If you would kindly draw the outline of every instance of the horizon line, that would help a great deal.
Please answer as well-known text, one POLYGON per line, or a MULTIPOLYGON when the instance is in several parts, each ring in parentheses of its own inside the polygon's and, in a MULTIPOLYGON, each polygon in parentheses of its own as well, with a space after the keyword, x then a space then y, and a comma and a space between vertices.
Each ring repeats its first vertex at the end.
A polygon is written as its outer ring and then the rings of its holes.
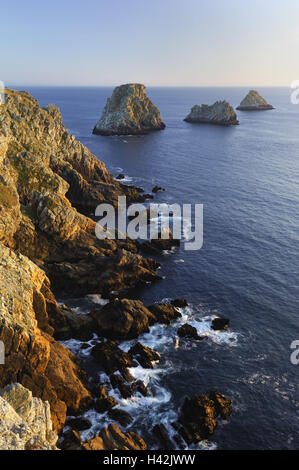
MULTIPOLYGON (((252 88, 291 88, 291 85, 245 85, 152 85, 144 85, 148 88, 252 88)), ((83 85, 49 84, 8 84, 4 83, 5 88, 18 87, 51 87, 55 88, 59 87, 70 88, 110 88, 119 86, 125 84, 123 83, 116 85, 111 84, 109 85, 83 85)), ((142 83, 140 82, 126 82, 129 83, 142 83)))

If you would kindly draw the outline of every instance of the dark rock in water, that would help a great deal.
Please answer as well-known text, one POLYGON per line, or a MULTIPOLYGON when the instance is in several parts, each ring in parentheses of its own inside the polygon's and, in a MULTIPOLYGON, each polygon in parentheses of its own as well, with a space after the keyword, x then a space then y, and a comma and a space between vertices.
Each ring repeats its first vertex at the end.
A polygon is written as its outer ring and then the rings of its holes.
POLYGON ((184 121, 191 123, 206 123, 220 125, 224 126, 239 125, 235 111, 229 103, 225 101, 216 101, 213 105, 209 106, 204 104, 201 106, 196 105, 192 107, 191 111, 184 121))
POLYGON ((136 358, 142 367, 147 368, 153 368, 152 362, 160 360, 160 354, 150 348, 143 345, 143 344, 139 342, 129 349, 129 354, 130 354, 136 358))
POLYGON ((152 239, 141 244, 141 248, 144 252, 156 255, 160 255, 166 250, 170 250, 174 247, 180 246, 180 240, 174 238, 172 232, 168 229, 163 228, 162 232, 158 233, 158 239, 152 239))
POLYGON ((119 409, 113 409, 108 412, 109 417, 113 420, 117 422, 122 426, 125 427, 132 423, 133 419, 133 417, 127 412, 123 410, 119 409))
POLYGON ((95 408, 97 412, 102 413, 106 411, 110 410, 118 404, 117 400, 113 397, 108 395, 106 388, 104 386, 100 386, 98 392, 98 397, 95 403, 95 408))
POLYGON ((114 374, 110 376, 110 381, 113 388, 117 388, 119 391, 122 397, 126 399, 132 397, 134 393, 136 387, 135 383, 134 383, 130 385, 126 384, 123 378, 118 374, 114 374))
POLYGON ((230 416, 232 413, 232 404, 231 400, 227 397, 216 391, 211 391, 209 395, 209 398, 214 402, 217 415, 220 415, 222 419, 228 420, 230 416))
POLYGON ((78 418, 73 418, 67 421, 67 425, 68 425, 73 429, 77 431, 82 431, 88 429, 92 426, 92 424, 88 419, 80 417, 76 417, 78 418))
POLYGON ((128 368, 124 368, 120 369, 120 371, 122 376, 125 380, 127 382, 131 383, 135 381, 134 377, 132 375, 129 371, 128 368))
POLYGON ((165 189, 157 185, 155 185, 152 190, 153 193, 161 192, 165 191, 165 189))
POLYGON ((165 125, 162 120, 159 110, 150 100, 146 94, 146 87, 141 84, 132 83, 116 87, 113 92, 112 96, 108 99, 100 119, 97 123, 93 131, 94 134, 105 135, 131 135, 144 134, 150 131, 164 129, 165 125))
POLYGON ((118 370, 128 367, 134 367, 135 363, 132 359, 130 355, 120 349, 117 344, 113 341, 108 340, 108 341, 101 343, 96 344, 92 350, 91 353, 97 363, 99 363, 103 369, 107 374, 111 374, 118 370))
POLYGON ((148 396, 148 392, 147 388, 144 383, 140 380, 136 381, 136 391, 138 392, 145 397, 148 396))
POLYGON ((216 317, 218 318, 213 319, 211 327, 212 329, 217 330, 223 331, 227 329, 229 326, 229 319, 224 318, 220 317, 216 317))
POLYGON ((79 432, 75 430, 69 430, 64 433, 60 442, 59 443, 59 448, 62 450, 83 450, 81 439, 79 432))
POLYGON ((160 303, 162 304, 155 304, 151 306, 148 307, 155 319, 155 321, 164 324, 169 324, 174 320, 181 317, 181 313, 177 310, 175 309, 173 305, 164 303, 160 303))
POLYGON ((121 173, 115 178, 119 180, 125 179, 125 175, 122 173, 121 173))
POLYGON ((189 444, 194 443, 209 438, 214 432, 217 425, 215 405, 213 401, 209 399, 206 395, 201 395, 195 398, 186 398, 182 407, 179 422, 182 426, 180 429, 180 433, 184 439, 189 444))
POLYGON ((104 445, 103 449, 106 450, 146 450, 147 448, 145 441, 137 434, 133 432, 129 432, 125 434, 120 431, 119 427, 115 424, 110 424, 107 428, 101 429, 100 436, 102 440, 104 445))
POLYGON ((59 318, 55 323, 55 339, 62 341, 72 338, 78 339, 81 341, 87 341, 91 339, 95 330, 95 322, 93 318, 88 314, 81 315, 74 312, 64 304, 61 308, 61 313, 63 314, 63 318, 59 318))
POLYGON ((150 311, 145 307, 141 301, 125 299, 113 299, 101 309, 93 311, 91 314, 97 323, 100 334, 108 338, 125 340, 126 339, 133 339, 138 337, 142 333, 148 332, 150 323, 152 323, 154 319, 150 311))
POLYGON ((196 328, 188 324, 185 324, 179 328, 177 332, 180 337, 184 337, 191 338, 197 340, 202 340, 203 338, 198 335, 196 328))
POLYGON ((251 90, 248 94, 243 100, 237 108, 237 110, 246 111, 257 111, 270 110, 275 109, 272 105, 268 104, 266 100, 260 96, 258 92, 254 90, 251 90))
POLYGON ((171 439, 167 430, 164 424, 156 424, 153 429, 153 433, 154 437, 160 441, 161 445, 160 450, 174 450, 176 447, 172 440, 171 439))
POLYGON ((228 419, 232 411, 231 404, 231 400, 217 392, 211 392, 209 397, 203 394, 191 399, 187 397, 184 401, 176 428, 188 444, 195 443, 202 440, 207 439, 213 434, 218 423, 216 418, 220 415, 223 419, 228 419))
POLYGON ((184 299, 175 299, 171 301, 171 303, 174 307, 181 308, 187 307, 188 305, 187 301, 184 299))

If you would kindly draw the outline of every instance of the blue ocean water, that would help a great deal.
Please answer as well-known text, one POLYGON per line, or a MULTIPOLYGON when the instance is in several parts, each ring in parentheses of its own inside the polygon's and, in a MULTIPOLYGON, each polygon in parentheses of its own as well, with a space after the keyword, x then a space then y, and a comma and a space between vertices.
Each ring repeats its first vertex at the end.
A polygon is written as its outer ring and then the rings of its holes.
POLYGON ((151 401, 122 403, 126 409, 134 409, 134 429, 146 434, 149 427, 156 422, 170 422, 186 394, 194 395, 216 389, 232 397, 234 410, 229 424, 221 423, 212 439, 218 449, 296 449, 299 444, 299 396, 297 388, 299 365, 292 365, 290 359, 292 341, 299 340, 298 224, 299 220, 299 107, 290 103, 290 89, 268 88, 258 90, 277 109, 265 112, 238 112, 240 125, 229 128, 184 123, 183 119, 194 104, 211 103, 218 99, 225 99, 236 107, 249 90, 241 88, 148 88, 148 95, 159 108, 167 128, 163 131, 136 137, 104 137, 92 135, 92 130, 113 88, 25 88, 39 100, 41 107, 51 102, 60 107, 65 124, 72 133, 106 164, 115 175, 123 171, 130 182, 149 191, 156 183, 168 190, 164 193, 158 193, 155 202, 204 204, 204 245, 200 251, 185 251, 182 246, 173 253, 161 257, 163 279, 139 293, 146 305, 165 298, 184 297, 190 302, 190 308, 183 312, 189 322, 209 335, 208 340, 200 343, 175 342, 175 327, 156 327, 143 341, 162 351, 162 361, 150 379, 156 393, 151 401), (213 333, 209 327, 212 315, 222 315, 232 320, 228 333, 213 333))

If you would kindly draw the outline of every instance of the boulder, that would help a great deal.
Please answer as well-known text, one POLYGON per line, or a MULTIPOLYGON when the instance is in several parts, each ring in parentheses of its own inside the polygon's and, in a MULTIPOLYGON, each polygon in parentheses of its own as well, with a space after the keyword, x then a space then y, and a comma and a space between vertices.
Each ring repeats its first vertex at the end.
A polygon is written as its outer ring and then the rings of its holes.
POLYGON ((211 391, 209 394, 209 398, 214 402, 217 415, 220 415, 222 419, 228 420, 230 416, 232 413, 232 403, 230 399, 219 392, 215 391, 211 391))
POLYGON ((177 447, 175 445, 171 439, 167 430, 164 424, 161 423, 154 426, 153 430, 153 434, 156 439, 158 439, 161 445, 159 450, 173 450, 177 447))
POLYGON ((175 299, 171 301, 171 304, 175 307, 180 308, 184 308, 188 306, 188 304, 186 300, 184 299, 175 299))
POLYGON ((130 367, 134 367, 135 363, 129 354, 121 350, 118 346, 116 342, 109 340, 108 341, 96 344, 91 351, 92 356, 97 363, 99 363, 103 370, 109 375, 124 368, 130 367))
POLYGON ((108 395, 106 388, 103 386, 99 386, 97 393, 97 398, 95 404, 95 408, 97 412, 102 413, 106 411, 110 410, 118 404, 117 400, 113 397, 108 395))
POLYGON ((95 320, 100 334, 108 338, 122 340, 137 338, 141 334, 149 331, 149 326, 154 320, 152 313, 145 307, 141 301, 125 299, 114 299, 102 308, 98 310, 94 310, 91 314, 95 320))
POLYGON ((237 110, 246 111, 257 111, 270 110, 275 109, 272 105, 268 104, 266 100, 260 96, 260 95, 257 91, 253 90, 251 90, 247 95, 241 102, 240 104, 237 108, 237 110))
POLYGON ((78 431, 82 431, 88 429, 92 426, 92 423, 87 419, 82 417, 78 417, 76 418, 68 419, 67 424, 69 426, 74 430, 78 431))
POLYGON ((119 180, 125 179, 125 175, 122 173, 121 173, 115 178, 119 180))
POLYGON ((224 331, 224 330, 228 329, 229 325, 229 319, 220 317, 217 317, 213 319, 211 327, 214 330, 224 331))
POLYGON ((133 417, 127 412, 123 410, 116 408, 113 409, 108 412, 108 417, 114 421, 118 422, 121 426, 126 427, 132 423, 133 421, 133 417))
POLYGON ((198 335, 196 328, 188 324, 184 324, 177 330, 178 336, 183 337, 189 338, 197 340, 202 340, 203 338, 198 335))
POLYGON ((160 354, 148 347, 139 342, 138 343, 131 347, 129 351, 129 352, 133 357, 137 359, 141 366, 145 368, 153 368, 153 362, 161 360, 160 359, 160 354))
POLYGON ((146 87, 141 84, 132 83, 130 84, 122 85, 115 88, 111 97, 108 99, 100 119, 94 127, 93 133, 101 135, 114 135, 143 134, 155 130, 161 130, 166 127, 162 120, 159 110, 146 95, 146 87))
POLYGON ((191 123, 206 123, 220 125, 224 126, 239 125, 235 111, 230 104, 226 101, 216 101, 213 105, 209 106, 209 105, 204 104, 200 106, 196 105, 192 107, 191 111, 184 121, 191 123))
POLYGON ((165 191, 165 189, 157 185, 155 185, 152 189, 153 194, 154 193, 163 192, 165 191))
POLYGON ((116 373, 110 376, 110 380, 111 384, 114 389, 118 389, 122 397, 126 399, 132 397, 134 393, 136 388, 136 384, 135 383, 129 384, 125 383, 125 381, 122 376, 116 373))
POLYGON ((148 308, 154 317, 155 321, 156 322, 164 324, 169 324, 176 319, 181 317, 181 313, 172 305, 167 303, 163 303, 159 304, 155 304, 148 307, 148 308))

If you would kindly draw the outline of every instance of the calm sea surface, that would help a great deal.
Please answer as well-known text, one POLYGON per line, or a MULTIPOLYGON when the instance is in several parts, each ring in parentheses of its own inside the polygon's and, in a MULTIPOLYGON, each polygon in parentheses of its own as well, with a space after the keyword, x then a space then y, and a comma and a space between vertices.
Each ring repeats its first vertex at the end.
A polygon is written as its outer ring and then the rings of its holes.
MULTIPOLYGON (((156 183, 168 190, 155 196, 155 202, 204 204, 204 245, 200 251, 185 251, 183 247, 161 257, 162 266, 160 274, 165 278, 139 293, 146 305, 166 298, 185 297, 190 303, 190 308, 183 311, 183 323, 187 321, 208 335, 208 340, 200 343, 181 342, 176 345, 175 336, 178 325, 154 328, 141 340, 162 352, 162 360, 151 373, 138 369, 134 373, 149 382, 152 393, 150 398, 123 400, 120 405, 134 416, 133 428, 140 431, 151 442, 149 431, 156 422, 169 423, 176 418, 176 412, 186 394, 194 395, 216 389, 232 398, 234 411, 229 423, 220 423, 209 447, 223 449, 293 449, 299 447, 299 396, 297 387, 299 367, 290 363, 291 342, 299 339, 299 262, 298 257, 299 185, 299 107, 290 103, 290 90, 281 88, 259 89, 260 93, 277 108, 273 111, 254 113, 238 112, 240 126, 229 128, 205 125, 193 125, 183 122, 192 105, 213 102, 217 99, 225 99, 236 107, 249 89, 237 88, 148 88, 148 95, 159 108, 167 128, 163 131, 136 137, 104 137, 92 135, 92 130, 113 88, 25 88, 39 100, 41 107, 51 102, 60 107, 65 124, 72 133, 106 164, 107 168, 115 174, 124 172, 129 182, 150 191, 156 183), (210 327, 213 315, 223 315, 232 321, 227 333, 213 333, 210 327)), ((95 432, 106 418, 89 412, 95 432)), ((75 341, 68 345, 75 350, 80 347, 75 341)))

